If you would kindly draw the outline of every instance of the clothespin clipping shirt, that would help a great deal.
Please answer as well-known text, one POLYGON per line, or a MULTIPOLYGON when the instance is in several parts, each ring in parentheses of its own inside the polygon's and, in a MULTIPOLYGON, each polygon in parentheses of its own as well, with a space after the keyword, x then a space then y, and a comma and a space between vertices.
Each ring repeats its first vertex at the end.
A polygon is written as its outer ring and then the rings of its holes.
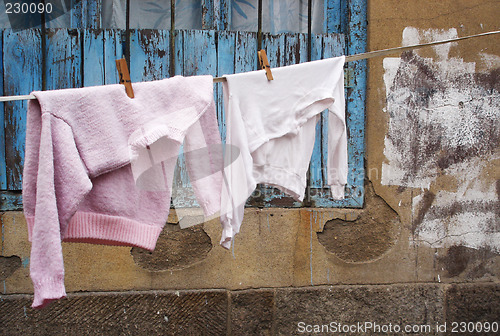
POLYGON ((261 67, 263 69, 266 71, 266 76, 269 81, 274 79, 273 78, 272 73, 266 53, 264 49, 260 49, 262 50, 258 51, 258 56, 261 67))
POLYGON ((125 59, 123 58, 121 59, 116 60, 116 64, 117 70, 119 74, 119 83, 124 85, 127 94, 129 98, 134 98, 134 94, 131 82, 131 80, 127 64, 125 59))

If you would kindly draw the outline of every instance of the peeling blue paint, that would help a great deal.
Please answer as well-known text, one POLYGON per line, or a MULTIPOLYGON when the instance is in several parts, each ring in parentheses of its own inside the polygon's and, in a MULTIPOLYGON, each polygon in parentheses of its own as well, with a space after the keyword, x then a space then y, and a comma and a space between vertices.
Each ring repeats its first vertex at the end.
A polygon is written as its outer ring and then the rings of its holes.
MULTIPOLYGON (((48 89, 54 89, 116 83, 117 79, 114 60, 123 54, 121 39, 123 31, 113 30, 87 29, 83 27, 95 27, 98 22, 90 15, 75 19, 77 29, 48 30, 47 35, 42 36, 40 30, 32 29, 17 33, 5 29, 0 37, 0 58, 3 76, 0 85, 4 95, 27 94, 32 91, 42 89, 42 75, 48 89), (46 41, 47 49, 45 74, 41 73, 42 65, 41 40, 46 41)), ((140 81, 164 78, 171 74, 194 75, 209 74, 218 76, 257 69, 257 34, 253 32, 239 32, 207 30, 189 30, 175 31, 175 54, 170 54, 170 32, 163 30, 132 30, 130 38, 130 70, 133 81, 140 81), (171 57, 175 60, 175 70, 170 69, 171 57)), ((348 185, 346 189, 346 199, 339 201, 332 200, 324 176, 327 154, 327 113, 323 113, 321 120, 317 126, 317 135, 311 162, 311 173, 309 196, 310 204, 294 201, 283 194, 270 191, 267 187, 259 187, 262 197, 255 205, 265 207, 362 207, 364 196, 364 136, 366 81, 366 62, 361 61, 349 65, 355 77, 354 85, 346 90, 349 166, 348 185)), ((312 36, 311 58, 318 59, 366 51, 366 0, 327 0, 325 4, 325 33, 312 36)), ((21 177, 24 155, 25 124, 26 102, 8 102, 0 114, 0 190, 19 191, 22 185, 21 177)), ((307 61, 307 34, 286 33, 277 35, 264 34, 262 43, 267 52, 272 67, 281 66, 307 61)), ((204 28, 228 29, 231 18, 230 2, 225 0, 216 5, 209 1, 203 1, 204 14, 204 28)), ((225 125, 221 86, 216 84, 214 91, 221 134, 225 138, 225 125)), ((2 202, 1 210, 19 210, 22 205, 20 193, 9 194, 8 202, 2 202)), ((182 161, 179 165, 182 185, 189 183, 182 161)), ((191 206, 195 203, 194 198, 185 200, 184 206, 191 206)), ((98 8, 94 5, 88 5, 88 13, 94 13, 98 8)))

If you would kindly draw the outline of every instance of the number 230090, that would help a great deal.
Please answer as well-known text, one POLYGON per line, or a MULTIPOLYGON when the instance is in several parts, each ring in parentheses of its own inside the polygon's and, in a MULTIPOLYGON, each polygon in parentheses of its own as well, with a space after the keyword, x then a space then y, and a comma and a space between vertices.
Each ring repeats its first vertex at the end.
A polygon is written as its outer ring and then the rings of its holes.
POLYGON ((497 333, 499 330, 499 323, 495 322, 489 323, 491 322, 451 322, 451 333, 463 333, 467 332, 471 333, 480 332, 478 333, 484 332, 488 333, 491 332, 497 333))
POLYGON ((7 2, 9 3, 5 3, 6 11, 4 11, 8 14, 23 14, 48 13, 50 14, 52 12, 53 8, 51 3, 37 3, 39 4, 33 3, 13 3, 7 2))

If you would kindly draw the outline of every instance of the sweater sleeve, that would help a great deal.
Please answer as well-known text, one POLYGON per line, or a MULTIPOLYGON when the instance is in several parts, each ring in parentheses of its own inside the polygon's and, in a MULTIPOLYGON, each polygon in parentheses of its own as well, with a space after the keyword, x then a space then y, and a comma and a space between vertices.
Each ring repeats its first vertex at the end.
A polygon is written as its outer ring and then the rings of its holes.
MULTIPOLYGON (((35 196, 34 217, 31 235, 32 245, 31 250, 30 273, 34 286, 34 295, 33 308, 42 308, 52 301, 65 297, 64 278, 64 270, 61 241, 70 220, 84 196, 92 187, 87 171, 80 157, 71 128, 67 123, 48 113, 43 113, 41 119, 41 128, 38 153, 38 163, 30 162, 37 165, 36 190, 35 196)), ((37 113, 33 109, 31 104, 28 113, 37 113)), ((33 150, 30 144, 26 144, 29 150, 33 150)))
POLYGON ((222 170, 223 164, 221 140, 215 110, 215 102, 211 101, 199 120, 194 123, 188 130, 184 142, 184 146, 187 170, 189 175, 190 181, 198 201, 206 217, 208 217, 220 211, 220 195, 222 180, 222 170))
POLYGON ((345 120, 344 76, 343 71, 339 71, 340 75, 337 78, 337 82, 334 88, 333 97, 334 95, 334 105, 330 107, 328 121, 328 150, 327 165, 328 169, 327 180, 333 199, 343 199, 345 186, 347 183, 348 165, 347 146, 347 136, 345 120))

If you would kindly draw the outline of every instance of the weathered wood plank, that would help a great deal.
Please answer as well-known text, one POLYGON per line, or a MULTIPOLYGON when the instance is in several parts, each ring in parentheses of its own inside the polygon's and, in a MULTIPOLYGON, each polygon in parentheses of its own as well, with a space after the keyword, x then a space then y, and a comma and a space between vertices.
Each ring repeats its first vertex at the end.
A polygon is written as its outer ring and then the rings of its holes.
POLYGON ((48 29, 45 37, 47 49, 46 62, 47 66, 46 71, 46 81, 47 89, 51 90, 69 88, 77 88, 82 86, 81 65, 81 61, 82 57, 81 52, 81 31, 77 30, 57 29, 48 29))
POLYGON ((107 29, 103 31, 104 37, 104 72, 105 84, 115 84, 119 82, 119 77, 117 72, 115 60, 123 57, 123 53, 121 39, 122 34, 125 32, 121 30, 109 30, 107 29))
MULTIPOLYGON (((217 37, 217 76, 222 76, 226 74, 234 74, 236 47, 235 42, 237 33, 226 31, 219 31, 217 37)), ((222 84, 218 84, 213 87, 216 91, 217 114, 219 125, 219 130, 221 134, 222 140, 225 144, 226 132, 225 113, 222 84)))
MULTIPOLYGON (((234 69, 234 73, 238 73, 257 70, 259 69, 258 65, 257 48, 257 34, 253 32, 237 32, 235 44, 235 50, 234 69)), ((269 53, 266 51, 267 54, 269 58, 269 53)))
POLYGON ((214 1, 212 0, 201 0, 202 12, 202 29, 214 29, 216 28, 214 24, 215 22, 214 1))
POLYGON ((168 77, 170 61, 169 56, 169 31, 161 30, 144 29, 142 30, 135 30, 131 32, 130 51, 130 73, 132 82, 149 81, 162 79, 168 77))
POLYGON ((76 2, 77 1, 71 1, 71 4, 72 8, 69 13, 70 17, 70 25, 66 28, 83 28, 87 27, 87 19, 88 21, 87 12, 88 1, 82 1, 84 0, 76 2))
POLYGON ((173 33, 175 34, 174 39, 175 43, 174 54, 174 58, 175 68, 173 73, 176 75, 183 75, 184 71, 184 31, 178 30, 177 30, 173 33))
MULTIPOLYGON (((315 142, 311 159, 311 163, 309 169, 309 188, 322 188, 325 183, 323 177, 323 167, 324 169, 323 160, 324 158, 322 150, 322 143, 324 136, 322 129, 322 121, 323 115, 328 112, 324 111, 321 116, 320 121, 316 124, 315 135, 315 142)), ((322 58, 322 52, 323 42, 322 35, 313 35, 311 38, 311 60, 318 60, 322 58)))
POLYGON ((87 29, 83 31, 83 86, 92 86, 105 84, 105 71, 104 67, 105 63, 104 56, 105 58, 104 43, 104 32, 101 30, 87 29))
POLYGON ((93 1, 86 1, 86 26, 84 26, 84 27, 92 29, 98 29, 102 28, 101 23, 102 0, 97 0, 93 1))
POLYGON ((22 195, 20 191, 14 192, 1 190, 0 193, 0 211, 15 211, 22 210, 23 206, 22 201, 22 195))
POLYGON ((219 0, 219 4, 220 8, 219 13, 218 24, 217 29, 222 30, 228 30, 232 28, 230 26, 232 14, 231 11, 231 0, 219 0))
MULTIPOLYGON (((178 65, 180 73, 184 76, 207 75, 213 75, 217 73, 217 60, 216 39, 216 35, 215 31, 203 30, 186 30, 180 31, 176 39, 176 57, 182 56, 182 59, 176 60, 176 69, 178 65)), ((181 148, 181 153, 178 158, 174 183, 177 189, 172 201, 176 207, 186 207, 195 206, 197 203, 193 193, 189 192, 190 188, 190 181, 186 166, 183 148, 181 148)), ((216 90, 213 94, 216 95, 216 90)))
POLYGON ((204 75, 212 75, 216 73, 217 61, 215 42, 215 31, 203 30, 186 30, 184 34, 184 67, 183 76, 204 75))
POLYGON ((284 34, 285 38, 285 49, 284 56, 285 62, 281 66, 296 64, 308 61, 307 60, 307 36, 304 34, 299 34, 288 33, 284 34))
POLYGON ((342 33, 342 5, 341 3, 346 1, 338 0, 326 0, 325 3, 326 8, 325 11, 326 13, 325 18, 326 28, 326 32, 335 33, 342 33))
MULTIPOLYGON (((348 181, 352 188, 347 191, 351 196, 350 197, 356 206, 362 206, 364 199, 364 177, 365 173, 364 166, 365 140, 365 111, 366 89, 366 77, 367 69, 366 60, 349 63, 354 80, 354 87, 348 89, 346 98, 347 110, 346 116, 349 136, 348 141, 348 158, 350 166, 348 181)), ((351 0, 348 5, 349 17, 347 39, 348 43, 347 48, 347 54, 354 54, 361 53, 366 51, 367 36, 367 5, 366 0, 351 0)))
MULTIPOLYGON (((262 41, 262 48, 266 50, 266 52, 271 68, 276 67, 285 66, 285 50, 284 52, 285 44, 285 34, 273 35, 269 34, 265 33, 267 34, 263 34, 262 41)), ((254 56, 257 57, 257 55, 254 56)))
MULTIPOLYGON (((6 29, 3 33, 3 62, 4 70, 3 74, 4 90, 4 95, 24 95, 34 90, 40 90, 42 87, 42 78, 41 35, 40 30, 34 29, 20 31, 16 33, 6 29)), ((24 157, 26 126, 26 119, 27 101, 14 101, 12 102, 6 102, 4 111, 5 139, 6 184, 7 190, 22 190, 22 174, 24 157)))

